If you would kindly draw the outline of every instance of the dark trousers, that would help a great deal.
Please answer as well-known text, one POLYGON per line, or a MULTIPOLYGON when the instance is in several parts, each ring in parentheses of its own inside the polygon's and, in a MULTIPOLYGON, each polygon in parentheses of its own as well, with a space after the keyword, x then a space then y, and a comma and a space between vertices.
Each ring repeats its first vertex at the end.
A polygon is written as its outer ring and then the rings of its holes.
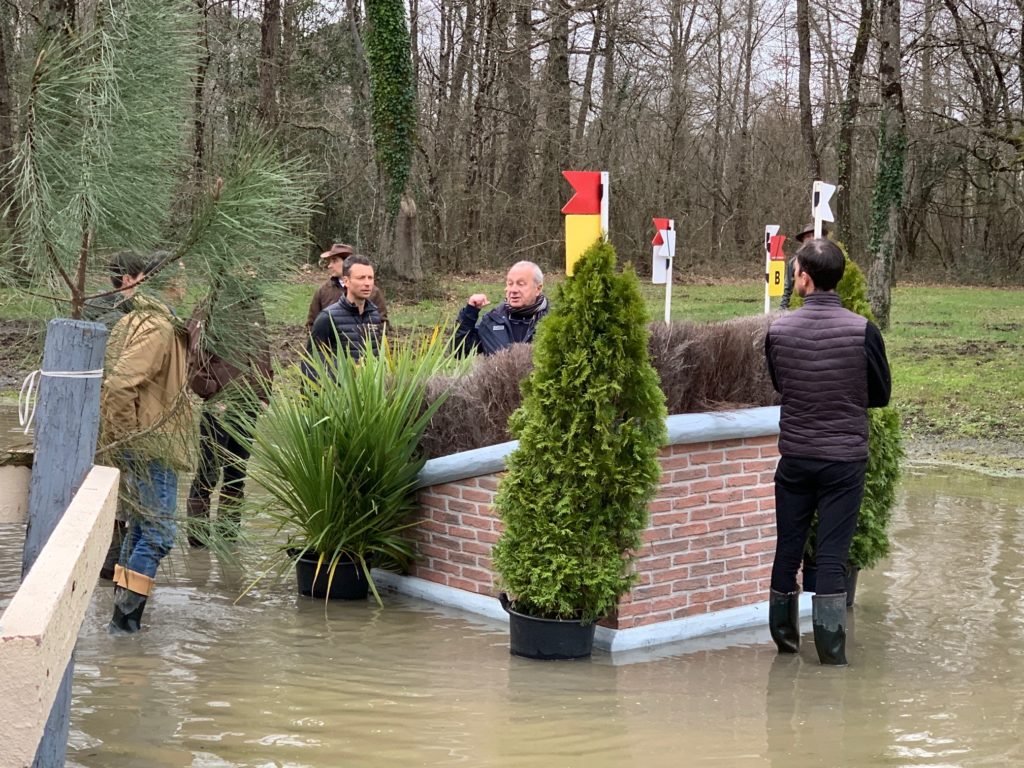
POLYGON ((205 410, 200 425, 200 453, 197 471, 188 494, 188 516, 194 518, 209 518, 211 496, 223 470, 223 480, 220 493, 218 515, 224 522, 238 522, 236 507, 243 497, 247 463, 251 449, 251 436, 248 431, 234 426, 238 424, 253 424, 253 419, 249 417, 233 421, 233 428, 244 433, 235 436, 225 429, 221 419, 231 417, 205 410))
POLYGON ((796 579, 814 511, 818 511, 818 522, 816 556, 817 568, 817 594, 845 593, 845 573, 851 540, 855 531, 860 507, 863 498, 866 462, 833 462, 784 456, 780 459, 775 476, 777 543, 770 588, 783 593, 791 593, 797 590, 796 579))

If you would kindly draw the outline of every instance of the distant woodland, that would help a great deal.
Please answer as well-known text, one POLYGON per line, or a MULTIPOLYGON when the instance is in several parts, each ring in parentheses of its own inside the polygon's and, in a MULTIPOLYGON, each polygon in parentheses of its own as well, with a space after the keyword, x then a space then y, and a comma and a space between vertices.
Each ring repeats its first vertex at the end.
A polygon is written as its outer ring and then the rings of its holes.
MULTIPOLYGON (((308 216, 308 246, 281 257, 306 261, 332 241, 354 242, 396 279, 501 266, 524 257, 552 267, 562 263, 562 207, 571 192, 560 170, 609 170, 611 177, 611 236, 622 257, 647 268, 654 215, 675 218, 679 235, 676 270, 754 276, 762 271, 763 225, 775 222, 792 236, 810 216, 810 184, 816 177, 841 186, 833 202, 837 235, 870 275, 873 297, 898 278, 1020 283, 1024 280, 1024 0, 852 0, 840 3, 770 0, 191 0, 181 3, 195 23, 188 115, 179 132, 189 160, 180 169, 174 204, 180 220, 241 136, 259 132, 307 173, 313 198, 308 216)), ((6 0, 0 8, 0 157, 8 161, 32 124, 26 106, 44 35, 77 35, 116 0, 6 0)))

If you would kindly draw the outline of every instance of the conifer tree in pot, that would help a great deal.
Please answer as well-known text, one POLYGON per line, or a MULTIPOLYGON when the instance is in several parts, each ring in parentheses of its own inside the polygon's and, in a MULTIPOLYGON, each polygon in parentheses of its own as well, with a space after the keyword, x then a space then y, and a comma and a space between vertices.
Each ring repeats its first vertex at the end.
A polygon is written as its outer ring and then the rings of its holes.
POLYGON ((633 583, 632 563, 648 521, 647 504, 654 495, 660 474, 657 452, 666 439, 664 397, 648 357, 648 315, 634 271, 615 272, 615 251, 609 243, 600 240, 576 263, 575 274, 560 285, 552 311, 539 327, 534 344, 534 369, 523 385, 523 403, 510 419, 510 429, 520 444, 511 457, 495 503, 505 528, 494 550, 494 564, 504 590, 503 603, 511 615, 511 653, 536 658, 571 658, 590 655, 596 621, 612 612, 633 583))

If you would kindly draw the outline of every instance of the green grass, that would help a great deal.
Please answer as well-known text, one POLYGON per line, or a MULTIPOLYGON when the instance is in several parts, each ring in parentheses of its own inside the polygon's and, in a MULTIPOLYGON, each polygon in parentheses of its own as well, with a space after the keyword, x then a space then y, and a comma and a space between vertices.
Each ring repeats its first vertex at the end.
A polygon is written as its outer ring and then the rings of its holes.
MULTIPOLYGON (((898 286, 893 293, 892 326, 885 336, 894 378, 894 403, 900 408, 909 438, 949 440, 1003 440, 1021 444, 1024 438, 1024 294, 1023 290, 945 286, 898 286)), ((673 320, 718 321, 763 311, 763 284, 730 282, 673 285, 673 320)), ((503 298, 504 281, 457 277, 443 279, 444 297, 417 301, 390 299, 390 314, 396 326, 406 331, 450 326, 468 295, 483 291, 495 305, 503 298)), ((268 291, 267 314, 272 324, 303 325, 315 285, 311 283, 274 283, 268 291)), ((49 303, 22 299, 3 289, 0 293, 0 320, 48 317, 49 303)), ((643 286, 653 318, 660 319, 664 311, 664 286, 643 286)), ((554 293, 552 286, 559 278, 549 278, 549 295, 554 293)))

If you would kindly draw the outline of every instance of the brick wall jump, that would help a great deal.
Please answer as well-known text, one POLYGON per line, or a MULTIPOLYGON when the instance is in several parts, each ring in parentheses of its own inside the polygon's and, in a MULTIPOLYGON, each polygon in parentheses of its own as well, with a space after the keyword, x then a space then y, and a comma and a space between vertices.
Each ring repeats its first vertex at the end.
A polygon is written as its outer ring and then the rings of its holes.
MULTIPOLYGON (((617 614, 601 623, 616 629, 631 628, 763 602, 768 591, 775 540, 773 475, 778 458, 776 433, 670 445, 659 452, 662 475, 656 498, 649 504, 650 518, 636 566, 638 577, 634 589, 620 601, 617 614)), ((409 534, 416 544, 417 561, 410 575, 467 592, 491 596, 497 595, 490 551, 500 535, 501 524, 493 505, 500 474, 493 472, 423 487, 417 494, 422 520, 409 534)))

